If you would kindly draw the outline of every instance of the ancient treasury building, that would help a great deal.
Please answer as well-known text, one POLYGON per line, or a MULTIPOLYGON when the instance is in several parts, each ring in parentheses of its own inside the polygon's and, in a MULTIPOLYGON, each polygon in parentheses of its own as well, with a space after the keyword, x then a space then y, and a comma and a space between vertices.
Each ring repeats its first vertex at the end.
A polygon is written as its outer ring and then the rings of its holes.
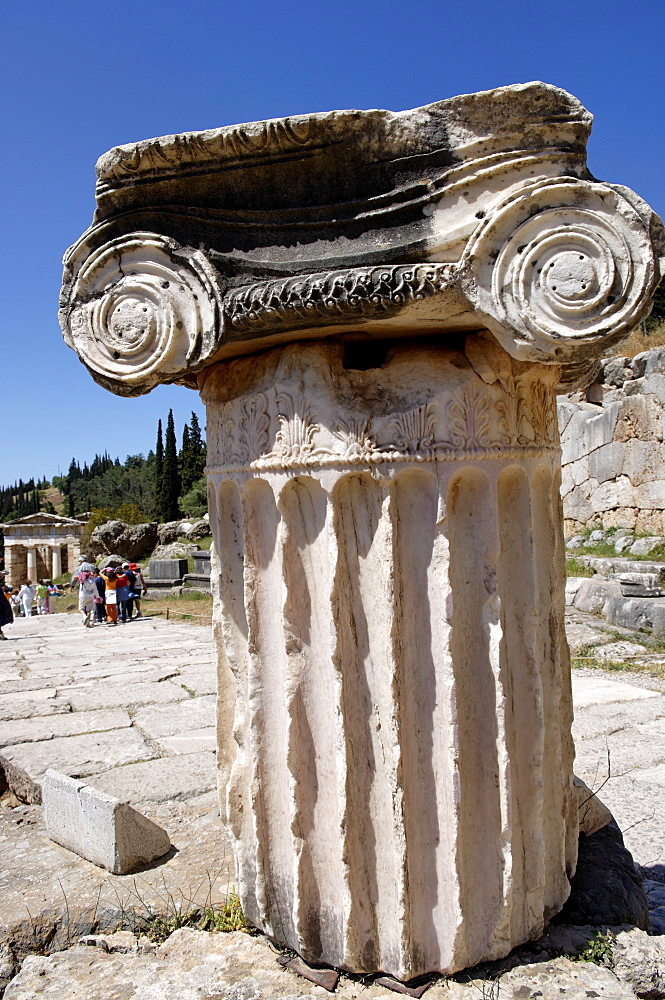
POLYGON ((23 516, 0 526, 4 535, 6 583, 17 587, 28 578, 34 583, 41 578, 57 578, 66 572, 72 572, 80 561, 82 540, 86 529, 87 514, 76 519, 48 513, 40 512, 23 516))
POLYGON ((239 893, 247 920, 306 958, 358 972, 382 970, 404 980, 431 970, 453 972, 537 936, 566 900, 576 861, 579 816, 572 783, 571 690, 563 621, 565 567, 559 487, 560 457, 554 394, 591 382, 598 355, 648 314, 664 244, 662 223, 636 194, 590 177, 584 153, 592 117, 575 98, 555 87, 533 83, 450 99, 408 112, 339 111, 157 138, 112 149, 97 164, 97 209, 92 226, 66 255, 60 319, 66 338, 98 383, 127 397, 173 382, 199 389, 207 407, 209 506, 215 542, 212 572, 219 665, 219 762, 223 817, 234 843, 239 893))

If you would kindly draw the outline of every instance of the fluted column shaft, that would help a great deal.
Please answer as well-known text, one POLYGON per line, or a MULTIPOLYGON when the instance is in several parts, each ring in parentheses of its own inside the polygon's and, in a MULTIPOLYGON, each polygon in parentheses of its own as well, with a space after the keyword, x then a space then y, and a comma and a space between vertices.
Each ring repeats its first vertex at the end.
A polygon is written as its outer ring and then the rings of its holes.
POLYGON ((394 346, 382 367, 361 371, 344 368, 341 348, 303 344, 221 364, 206 373, 202 393, 208 407, 210 510, 217 554, 213 577, 220 656, 219 698, 220 784, 225 818, 233 834, 241 901, 248 919, 307 958, 358 971, 385 970, 404 979, 434 969, 449 972, 501 954, 538 934, 567 897, 576 855, 577 821, 572 793, 571 699, 563 620, 564 573, 558 492, 559 455, 553 392, 557 369, 514 362, 488 338, 468 337, 466 351, 394 346))

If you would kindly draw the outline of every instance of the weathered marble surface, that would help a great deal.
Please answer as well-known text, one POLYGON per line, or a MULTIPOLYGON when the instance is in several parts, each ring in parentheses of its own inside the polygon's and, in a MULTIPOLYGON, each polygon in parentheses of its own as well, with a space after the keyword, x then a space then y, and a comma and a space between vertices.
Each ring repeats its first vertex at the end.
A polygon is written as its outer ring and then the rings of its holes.
POLYGON ((135 395, 174 380, 200 389, 208 407, 210 524, 215 538, 212 572, 220 662, 219 753, 223 807, 235 844, 241 900, 249 919, 304 956, 355 971, 386 971, 405 979, 429 970, 454 971, 534 937, 567 897, 577 846, 576 799, 572 784, 571 695, 563 624, 564 570, 555 387, 588 383, 600 353, 648 313, 665 243, 663 225, 636 194, 592 179, 584 159, 591 116, 572 96, 551 86, 533 83, 458 98, 406 112, 335 112, 152 140, 113 150, 98 162, 97 215, 65 260, 61 315, 65 336, 97 381, 119 394, 135 395))
POLYGON ((406 979, 434 968, 449 971, 506 953, 512 945, 537 935, 566 899, 577 847, 577 801, 572 788, 571 698, 563 623, 563 549, 559 532, 558 455, 554 414, 555 368, 515 362, 490 339, 468 338, 466 352, 403 344, 392 348, 380 370, 347 370, 341 346, 295 345, 217 365, 205 377, 202 393, 208 409, 208 466, 216 561, 212 576, 218 604, 220 763, 226 818, 235 838, 240 896, 249 919, 304 956, 354 970, 386 969, 406 979))

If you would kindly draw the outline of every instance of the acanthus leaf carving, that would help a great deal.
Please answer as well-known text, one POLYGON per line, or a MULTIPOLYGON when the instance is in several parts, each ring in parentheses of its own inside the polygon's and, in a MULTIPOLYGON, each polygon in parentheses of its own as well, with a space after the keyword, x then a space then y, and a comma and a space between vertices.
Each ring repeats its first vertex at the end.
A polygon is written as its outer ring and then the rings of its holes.
POLYGON ((278 411, 277 415, 278 427, 275 440, 275 449, 265 458, 286 463, 290 461, 301 462, 313 455, 315 451, 314 444, 315 435, 320 428, 318 423, 314 421, 311 403, 305 398, 303 393, 293 393, 277 389, 275 396, 278 411))
POLYGON ((551 446, 554 442, 554 430, 556 418, 556 409, 552 394, 541 380, 519 379, 518 384, 517 429, 517 442, 522 445, 533 445, 541 447, 551 446))
POLYGON ((371 433, 371 418, 357 419, 349 418, 347 421, 340 420, 335 429, 334 437, 341 442, 343 449, 340 456, 343 460, 350 461, 361 459, 369 460, 371 456, 377 449, 376 443, 371 433))
POLYGON ((242 451, 240 461, 250 462, 259 458, 268 450, 270 426, 269 403, 267 393, 260 393, 255 396, 244 401, 241 410, 239 430, 239 438, 242 451))
POLYGON ((435 448, 436 420, 433 403, 427 403, 395 416, 391 422, 396 431, 395 442, 392 446, 395 450, 411 453, 429 453, 435 448))
POLYGON ((466 383, 454 393, 448 405, 448 418, 451 441, 454 447, 462 449, 481 449, 495 447, 508 443, 509 433, 506 421, 506 413, 493 406, 493 401, 489 394, 473 384, 466 383))

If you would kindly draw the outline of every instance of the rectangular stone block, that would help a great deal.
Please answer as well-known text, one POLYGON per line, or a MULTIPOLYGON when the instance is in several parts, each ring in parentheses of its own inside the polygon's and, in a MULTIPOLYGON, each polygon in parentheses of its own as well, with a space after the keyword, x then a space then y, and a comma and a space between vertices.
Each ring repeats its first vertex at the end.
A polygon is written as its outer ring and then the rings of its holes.
POLYGON ((170 849, 170 840, 167 832, 125 803, 80 781, 50 769, 44 777, 42 789, 45 826, 49 837, 55 842, 98 866, 116 874, 125 874, 164 855, 170 849))
POLYGON ((174 559, 172 560, 151 560, 149 563, 149 574, 150 580, 170 580, 181 579, 187 571, 187 559, 174 559))
POLYGON ((588 464, 589 476, 601 483, 615 479, 622 474, 624 467, 624 456, 626 445, 620 442, 612 442, 594 451, 588 458, 588 464))
POLYGON ((194 559, 194 564, 195 574, 207 576, 210 577, 210 552, 203 549, 202 551, 194 553, 193 557, 194 559))
POLYGON ((634 489, 634 505, 640 508, 657 509, 661 509, 665 508, 665 479, 644 483, 634 489))

